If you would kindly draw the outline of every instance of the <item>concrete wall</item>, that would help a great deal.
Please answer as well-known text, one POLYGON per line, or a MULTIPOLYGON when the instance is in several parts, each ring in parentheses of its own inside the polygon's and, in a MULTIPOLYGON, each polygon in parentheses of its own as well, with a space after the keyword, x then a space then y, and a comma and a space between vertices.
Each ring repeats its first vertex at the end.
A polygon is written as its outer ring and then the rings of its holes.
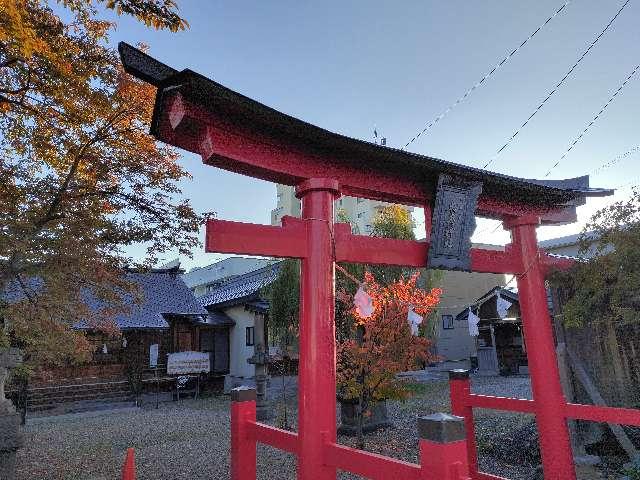
POLYGON ((254 346, 246 346, 246 327, 254 327, 254 314, 245 310, 243 306, 235 306, 225 310, 225 313, 236 322, 235 326, 231 327, 229 332, 230 354, 230 376, 237 377, 250 378, 254 376, 254 366, 246 362, 253 354, 254 346))
POLYGON ((271 211, 271 225, 280 225, 282 217, 286 215, 300 217, 301 213, 301 201, 295 197, 295 188, 292 186, 276 184, 277 202, 276 208, 271 211))

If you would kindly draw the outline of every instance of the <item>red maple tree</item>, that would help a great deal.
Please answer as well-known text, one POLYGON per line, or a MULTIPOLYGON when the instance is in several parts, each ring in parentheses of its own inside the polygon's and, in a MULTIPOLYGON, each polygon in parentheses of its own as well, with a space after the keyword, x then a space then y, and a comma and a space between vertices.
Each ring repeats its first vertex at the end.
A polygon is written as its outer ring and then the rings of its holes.
MULTIPOLYGON (((380 285, 370 272, 365 272, 364 290, 372 297, 373 313, 367 317, 362 317, 354 305, 350 310, 350 317, 353 321, 349 338, 337 342, 337 372, 338 394, 342 400, 357 403, 359 445, 363 443, 362 429, 363 421, 372 403, 389 399, 404 400, 412 394, 406 382, 396 377, 398 373, 412 369, 420 362, 429 362, 432 358, 429 349, 431 343, 426 337, 413 335, 408 320, 409 307, 419 315, 426 317, 435 309, 439 301, 442 290, 437 288, 426 290, 417 287, 418 271, 407 279, 401 278, 387 286, 380 285)), ((353 305, 353 298, 344 292, 337 292, 339 301, 353 305)))

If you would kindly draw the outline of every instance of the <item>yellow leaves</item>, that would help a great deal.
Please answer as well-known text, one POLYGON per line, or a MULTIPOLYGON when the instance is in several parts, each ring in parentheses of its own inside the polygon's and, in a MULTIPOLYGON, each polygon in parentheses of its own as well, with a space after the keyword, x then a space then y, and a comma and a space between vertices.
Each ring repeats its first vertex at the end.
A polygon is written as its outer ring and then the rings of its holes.
POLYGON ((73 68, 70 62, 66 61, 59 64, 59 68, 62 74, 65 75, 69 75, 73 72, 73 68))
MULTIPOLYGON (((145 242, 149 247, 148 264, 160 253, 169 250, 188 251, 196 246, 199 217, 187 202, 181 201, 177 182, 187 174, 178 163, 179 154, 171 148, 157 145, 147 131, 155 94, 152 87, 134 80, 122 72, 117 53, 109 48, 104 40, 112 24, 95 18, 94 4, 101 0, 65 0, 61 3, 75 14, 70 23, 63 23, 44 0, 0 0, 0 39, 3 49, 0 59, 0 89, 10 93, 12 103, 0 101, 0 126, 8 154, 1 157, 4 188, 0 197, 0 219, 6 232, 1 239, 3 251, 16 254, 23 278, 40 278, 48 289, 38 293, 37 307, 27 301, 10 306, 11 311, 3 310, 1 315, 15 319, 13 335, 27 344, 37 360, 48 361, 83 350, 83 337, 75 335, 68 327, 79 319, 86 320, 91 314, 82 301, 81 289, 89 285, 102 291, 101 299, 118 305, 117 292, 132 293, 115 277, 127 260, 122 253, 123 246, 145 242)), ((144 15, 171 17, 170 3, 151 0, 114 1, 128 14, 127 8, 156 6, 157 11, 149 10, 144 15)), ((113 311, 103 311, 100 316, 113 316, 113 311)))
POLYGON ((0 23, 0 42, 9 46, 9 49, 19 56, 24 59, 29 59, 33 54, 38 53, 43 54, 48 51, 47 45, 38 37, 32 24, 29 20, 29 12, 27 8, 29 2, 18 2, 14 0, 0 0, 0 17, 2 20, 0 23))
POLYGON ((157 29, 168 29, 173 32, 184 30, 189 27, 188 22, 180 17, 177 12, 178 8, 176 3, 172 0, 106 0, 105 4, 106 8, 113 10, 119 15, 127 14, 136 18, 147 26, 157 29))

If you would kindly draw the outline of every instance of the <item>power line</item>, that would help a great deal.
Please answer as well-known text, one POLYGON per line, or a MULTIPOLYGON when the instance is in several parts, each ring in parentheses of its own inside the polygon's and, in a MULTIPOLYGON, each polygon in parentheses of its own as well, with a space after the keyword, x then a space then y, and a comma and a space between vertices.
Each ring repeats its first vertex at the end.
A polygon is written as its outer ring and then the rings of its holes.
POLYGON ((591 172, 588 174, 592 176, 598 175, 601 171, 611 167, 624 159, 640 150, 640 145, 637 145, 618 155, 611 160, 604 163, 591 172))
POLYGON ((474 232, 474 236, 482 234, 490 231, 490 233, 494 233, 498 231, 499 229, 503 227, 503 226, 502 222, 499 222, 497 226, 493 227, 494 226, 488 226, 484 228, 477 232, 474 232))
POLYGON ((622 189, 632 187, 636 187, 634 186, 640 185, 640 180, 639 178, 635 178, 635 179, 629 182, 619 185, 615 186, 614 189, 622 189))
POLYGON ((626 0, 614 16, 596 38, 592 42, 568 71, 564 76, 547 95, 546 97, 529 116, 525 121, 509 138, 506 142, 486 164, 481 168, 485 169, 495 161, 498 157, 512 142, 520 132, 543 107, 547 102, 565 82, 575 69, 588 54, 617 18, 630 1, 631 0, 626 0))
POLYGON ((622 90, 629 81, 636 73, 640 68, 640 64, 638 64, 614 93, 584 129, 574 140, 567 149, 551 168, 546 172, 545 177, 549 176, 552 170, 555 169, 574 147, 583 137, 594 123, 597 121, 600 116, 613 101, 615 98, 622 90))
POLYGON ((433 127, 438 122, 443 118, 451 111, 466 99, 479 87, 501 67, 509 60, 552 20, 565 9, 565 7, 573 0, 568 0, 559 8, 542 24, 535 30, 519 45, 515 48, 468 90, 452 104, 448 107, 433 120, 421 131, 405 144, 402 150, 406 149, 408 146, 433 127))

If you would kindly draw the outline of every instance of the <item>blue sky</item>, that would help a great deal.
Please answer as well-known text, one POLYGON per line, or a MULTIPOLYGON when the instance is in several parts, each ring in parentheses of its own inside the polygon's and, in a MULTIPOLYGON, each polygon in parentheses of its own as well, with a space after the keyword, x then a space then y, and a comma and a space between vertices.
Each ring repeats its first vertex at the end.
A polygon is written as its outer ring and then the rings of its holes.
MULTIPOLYGON (((118 18, 118 29, 110 35, 114 46, 120 41, 149 43, 152 55, 178 69, 188 67, 265 104, 335 132, 371 141, 374 124, 391 146, 401 146, 455 100, 563 4, 563 0, 539 0, 535 2, 493 1, 429 1, 275 2, 241 1, 230 2, 183 0, 178 3, 191 28, 179 33, 155 32, 128 18, 118 18)), ((483 165, 529 115, 619 9, 624 1, 575 0, 475 93, 408 149, 466 165, 483 165)), ((495 171, 529 178, 543 176, 640 61, 640 4, 631 2, 565 84, 490 168, 495 171)), ((275 185, 202 165, 200 158, 186 152, 182 161, 194 178, 182 184, 183 192, 199 211, 217 210, 219 218, 268 224, 270 211, 275 205, 275 185)), ((640 78, 639 72, 549 178, 566 178, 589 173, 603 163, 639 144, 640 78)), ((591 185, 610 187, 640 182, 639 152, 592 178, 591 185)), ((576 232, 593 211, 613 200, 597 199, 578 209, 581 222, 572 226, 540 228, 539 237, 543 239, 576 232)), ((492 231, 491 224, 481 221, 474 241, 507 243, 508 234, 492 231)), ((198 251, 192 260, 183 259, 186 267, 206 264, 219 257, 198 251)), ((615 200, 629 196, 632 189, 627 185, 616 194, 615 200)))

